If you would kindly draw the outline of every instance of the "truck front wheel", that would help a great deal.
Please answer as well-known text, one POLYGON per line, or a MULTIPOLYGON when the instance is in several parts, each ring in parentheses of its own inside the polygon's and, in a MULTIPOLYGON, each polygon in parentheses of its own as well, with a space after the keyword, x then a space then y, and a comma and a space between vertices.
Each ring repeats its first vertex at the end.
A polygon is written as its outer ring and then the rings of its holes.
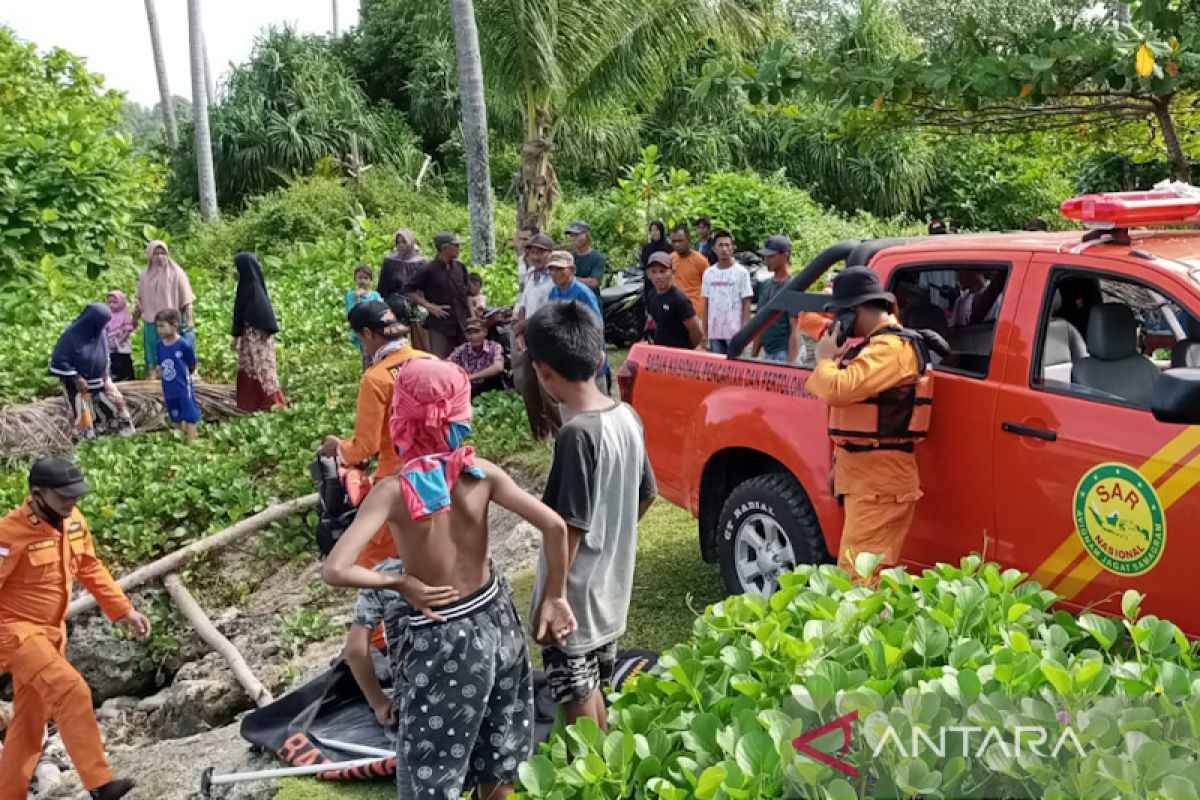
POLYGON ((768 596, 779 588, 778 576, 804 563, 822 563, 830 560, 815 511, 804 489, 790 474, 771 473, 746 480, 735 487, 724 504, 717 521, 718 554, 723 580, 728 591, 737 594, 753 591, 768 596))

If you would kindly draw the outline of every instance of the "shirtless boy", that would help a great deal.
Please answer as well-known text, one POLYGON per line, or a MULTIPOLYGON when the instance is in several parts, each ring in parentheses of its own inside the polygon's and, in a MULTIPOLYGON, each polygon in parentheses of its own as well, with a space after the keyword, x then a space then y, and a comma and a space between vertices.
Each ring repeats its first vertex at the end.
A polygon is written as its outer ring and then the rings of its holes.
POLYGON ((395 589, 413 606, 398 666, 393 667, 400 724, 397 777, 400 800, 459 797, 466 787, 476 787, 479 800, 506 798, 512 793, 518 765, 532 755, 534 740, 532 670, 521 621, 502 577, 494 573, 488 558, 488 508, 492 501, 518 515, 542 532, 548 568, 547 591, 536 611, 533 628, 538 642, 562 644, 577 626, 566 596, 568 529, 560 516, 522 489, 500 468, 474 456, 473 448, 462 445, 470 432, 470 379, 460 367, 447 362, 412 359, 398 370, 393 397, 391 432, 393 442, 405 463, 396 475, 377 484, 326 561, 322 578, 334 586, 395 589), (400 575, 374 571, 354 564, 358 554, 384 522, 389 525, 406 572, 400 575))

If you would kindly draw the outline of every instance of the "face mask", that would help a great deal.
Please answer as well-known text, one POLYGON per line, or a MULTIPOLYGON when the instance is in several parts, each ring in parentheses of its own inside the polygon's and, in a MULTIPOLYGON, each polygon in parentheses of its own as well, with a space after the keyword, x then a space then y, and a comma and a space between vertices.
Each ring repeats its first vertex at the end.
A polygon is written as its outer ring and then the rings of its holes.
POLYGON ((44 521, 56 530, 62 531, 65 518, 50 507, 40 495, 33 495, 33 502, 35 508, 44 521))

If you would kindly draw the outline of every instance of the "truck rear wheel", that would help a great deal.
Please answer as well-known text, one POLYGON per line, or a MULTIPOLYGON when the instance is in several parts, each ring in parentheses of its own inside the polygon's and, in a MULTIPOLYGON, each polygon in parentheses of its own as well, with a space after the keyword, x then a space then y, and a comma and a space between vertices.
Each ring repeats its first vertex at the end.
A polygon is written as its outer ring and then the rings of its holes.
POLYGON ((830 560, 815 511, 804 489, 790 474, 771 473, 746 480, 735 487, 726 500, 717 521, 718 556, 723 580, 728 591, 737 594, 753 591, 768 596, 779 588, 778 576, 804 563, 822 563, 830 560))

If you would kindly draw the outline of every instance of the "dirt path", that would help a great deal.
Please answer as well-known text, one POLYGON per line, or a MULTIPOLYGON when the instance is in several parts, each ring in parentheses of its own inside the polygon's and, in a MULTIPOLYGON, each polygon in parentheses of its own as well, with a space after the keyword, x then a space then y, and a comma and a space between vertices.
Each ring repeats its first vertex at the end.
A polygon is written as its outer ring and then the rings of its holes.
MULTIPOLYGON (((272 755, 253 754, 237 732, 240 718, 250 706, 249 699, 233 684, 224 663, 211 654, 180 669, 172 685, 150 698, 112 698, 98 711, 115 773, 135 778, 139 785, 128 797, 132 800, 180 800, 199 797, 200 774, 208 766, 223 774, 283 766, 272 755), (238 713, 234 722, 213 727, 204 720, 212 712, 230 716, 231 703, 238 713)), ((319 566, 312 558, 283 564, 264 562, 253 544, 190 570, 198 576, 196 594, 219 630, 239 648, 256 674, 277 697, 321 674, 338 655, 354 594, 329 588, 320 581, 319 566), (301 644, 296 641, 298 620, 319 620, 320 640, 301 644)), ((510 577, 535 565, 541 538, 533 528, 505 510, 493 507, 489 517, 492 555, 499 569, 510 577)), ((43 798, 87 798, 55 738, 48 753, 63 769, 58 786, 43 798)), ((278 789, 274 782, 257 782, 216 789, 212 796, 243 800, 274 797, 278 789)), ((539 481, 521 480, 528 489, 541 491, 539 481)), ((193 642, 180 642, 180 648, 203 653, 193 642)))

